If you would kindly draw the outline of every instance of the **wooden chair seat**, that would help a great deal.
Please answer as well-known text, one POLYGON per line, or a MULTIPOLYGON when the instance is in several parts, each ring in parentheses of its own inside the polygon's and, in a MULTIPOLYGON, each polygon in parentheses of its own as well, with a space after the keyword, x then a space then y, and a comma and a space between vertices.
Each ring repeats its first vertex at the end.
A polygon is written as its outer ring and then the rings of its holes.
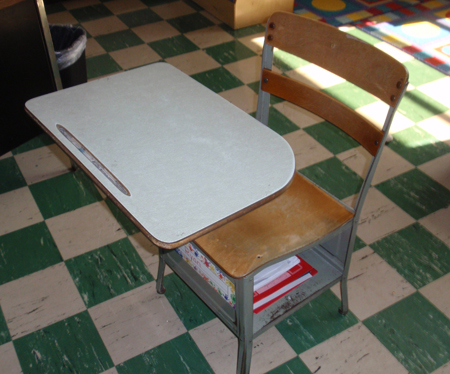
POLYGON ((272 201, 249 213, 199 238, 195 242, 224 272, 234 278, 242 278, 268 262, 307 246, 328 235, 351 220, 354 215, 346 207, 297 172, 288 190, 272 201))

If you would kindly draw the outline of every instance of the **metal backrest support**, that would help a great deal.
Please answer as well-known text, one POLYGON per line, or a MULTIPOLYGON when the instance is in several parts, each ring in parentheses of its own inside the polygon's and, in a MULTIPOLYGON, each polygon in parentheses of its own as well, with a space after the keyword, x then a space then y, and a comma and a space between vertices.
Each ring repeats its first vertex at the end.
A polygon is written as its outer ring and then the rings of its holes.
POLYGON ((268 21, 263 51, 262 71, 257 114, 257 119, 267 125, 270 99, 270 94, 280 97, 311 112, 336 126, 353 138, 371 154, 373 158, 355 207, 355 212, 359 211, 369 187, 396 109, 408 84, 408 71, 400 62, 374 47, 332 26, 291 13, 277 12, 272 15, 268 21), (389 109, 382 130, 351 108, 320 90, 304 83, 278 73, 272 70, 274 47, 306 60, 350 82, 371 94, 388 105, 389 109))

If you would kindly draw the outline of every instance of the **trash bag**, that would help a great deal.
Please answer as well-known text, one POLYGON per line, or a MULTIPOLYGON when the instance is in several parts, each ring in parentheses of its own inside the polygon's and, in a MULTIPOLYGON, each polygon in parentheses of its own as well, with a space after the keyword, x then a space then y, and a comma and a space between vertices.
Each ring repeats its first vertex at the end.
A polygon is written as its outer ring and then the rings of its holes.
POLYGON ((69 25, 49 25, 51 35, 54 47, 56 58, 59 70, 63 70, 77 62, 85 50, 87 41, 86 32, 80 27, 69 25))

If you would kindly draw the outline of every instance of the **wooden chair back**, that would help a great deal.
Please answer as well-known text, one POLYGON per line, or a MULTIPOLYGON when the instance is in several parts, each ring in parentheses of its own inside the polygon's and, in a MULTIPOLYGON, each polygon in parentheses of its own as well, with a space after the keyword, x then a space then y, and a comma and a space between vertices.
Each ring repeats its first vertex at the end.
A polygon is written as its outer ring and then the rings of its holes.
MULTIPOLYGON (((273 48, 277 48, 304 59, 329 71, 352 83, 370 93, 390 106, 395 107, 401 97, 408 82, 408 73, 405 67, 390 56, 366 43, 329 25, 296 15, 292 13, 277 12, 269 18, 263 55, 263 65, 260 94, 269 93, 300 106, 333 124, 345 132, 363 146, 371 155, 375 156, 386 133, 386 129, 379 129, 368 120, 347 106, 322 91, 301 82, 271 71, 273 48)), ((268 109, 259 105, 258 111, 268 109)), ((260 117, 264 118, 264 114, 258 113, 260 117)))

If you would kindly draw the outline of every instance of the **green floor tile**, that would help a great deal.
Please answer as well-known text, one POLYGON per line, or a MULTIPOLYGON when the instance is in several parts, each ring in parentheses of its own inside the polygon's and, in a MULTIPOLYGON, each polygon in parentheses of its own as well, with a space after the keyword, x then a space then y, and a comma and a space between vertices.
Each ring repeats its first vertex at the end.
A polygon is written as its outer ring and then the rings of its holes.
POLYGON ((302 169, 300 172, 308 178, 339 199, 343 199, 359 192, 363 182, 363 179, 335 157, 334 157, 302 169))
POLYGON ((62 258, 50 233, 45 223, 43 222, 0 236, 0 285, 30 274, 61 262, 62 258))
POLYGON ((73 9, 69 11, 80 23, 94 20, 114 15, 105 5, 101 4, 94 4, 94 5, 73 9))
POLYGON ((202 7, 193 1, 191 0, 182 0, 192 8, 198 11, 202 11, 203 9, 202 7))
POLYGON ((93 183, 82 170, 78 169, 75 173, 66 173, 60 176, 39 182, 34 184, 29 187, 32 194, 44 218, 47 219, 79 208, 101 200, 103 199, 93 183))
POLYGON ((140 231, 128 217, 109 199, 104 200, 108 206, 114 217, 120 224, 127 235, 132 235, 137 233, 140 231))
POLYGON ((94 39, 108 52, 111 52, 122 49, 132 47, 137 45, 144 44, 144 43, 132 30, 128 29, 126 30, 120 31, 113 33, 99 36, 94 39))
POLYGON ((162 20, 162 18, 150 9, 143 9, 135 11, 118 15, 118 18, 130 28, 136 27, 156 22, 162 20))
POLYGON ((70 273, 85 303, 88 308, 127 292, 154 280, 152 276, 148 271, 145 265, 128 238, 126 238, 68 260, 65 262, 70 273))
POLYGON ((269 115, 268 126, 280 135, 284 135, 290 133, 294 131, 299 130, 299 127, 279 111, 273 107, 269 107, 269 115))
POLYGON ((193 78, 207 87, 213 91, 217 93, 241 86, 243 85, 243 82, 224 68, 220 67, 221 68, 214 69, 207 71, 195 74, 191 76, 193 78))
POLYGON ((45 133, 41 133, 43 134, 39 135, 25 143, 21 145, 13 150, 12 151, 13 155, 15 155, 45 146, 50 145, 54 143, 53 139, 48 135, 45 133))
POLYGON ((420 288, 450 272, 450 249, 440 240, 418 223, 416 223, 371 244, 371 248, 378 254, 401 275, 416 288, 420 288))
POLYGON ((188 331, 197 327, 215 318, 214 314, 194 293, 176 274, 172 273, 165 277, 164 278, 164 286, 166 290, 165 295, 188 331))
POLYGON ((450 360, 450 320, 419 293, 415 293, 391 306, 377 314, 365 320, 364 323, 378 339, 399 361, 412 374, 425 374, 430 373, 450 360))
POLYGON ((27 185, 17 164, 14 157, 10 157, 0 160, 0 194, 14 190, 23 187, 27 185))
POLYGON ((141 0, 139 1, 150 7, 154 6, 161 5, 174 2, 180 0, 141 0))
POLYGON ((45 6, 45 12, 47 16, 55 13, 66 11, 66 8, 61 4, 63 3, 49 3, 46 1, 44 2, 45 6))
POLYGON ((304 128, 304 131, 314 138, 317 141, 331 152, 336 155, 340 153, 359 146, 359 143, 337 127, 326 121, 304 128))
POLYGON ((309 62, 305 60, 282 50, 276 49, 273 54, 273 64, 283 72, 290 71, 309 64, 309 62))
POLYGON ((347 33, 356 37, 359 39, 364 41, 369 44, 374 45, 380 43, 380 41, 379 39, 372 36, 367 33, 356 28, 353 28, 348 31, 346 31, 347 33))
POLYGON ((414 59, 402 63, 408 69, 409 73, 409 80, 410 84, 416 87, 436 80, 445 77, 446 75, 433 68, 418 60, 414 59))
POLYGON ((348 106, 353 109, 357 109, 362 107, 373 103, 377 101, 375 97, 358 87, 347 81, 342 83, 334 85, 328 88, 323 90, 325 92, 348 106))
POLYGON ((87 74, 87 78, 90 79, 96 78, 121 71, 122 69, 109 54, 104 54, 92 57, 86 59, 87 74))
POLYGON ((87 311, 81 313, 18 339, 13 342, 24 374, 36 374, 40 373, 51 374, 95 374, 102 373, 114 365, 99 334, 87 311))
POLYGON ((213 58, 218 62, 223 65, 234 62, 251 57, 255 56, 257 54, 237 40, 234 40, 229 42, 210 47, 205 49, 205 52, 213 58))
POLYGON ((194 51, 199 49, 198 47, 183 35, 178 35, 178 36, 149 43, 150 47, 163 58, 167 58, 177 56, 186 53, 194 51))
POLYGON ((4 315, 1 308, 0 309, 0 345, 2 345, 12 340, 5 320, 4 315))
POLYGON ((440 141, 432 135, 418 126, 412 126, 394 134, 394 140, 388 144, 389 147, 408 161, 417 166, 450 152, 450 146, 445 143, 440 141))
POLYGON ((398 108, 398 112, 402 114, 416 123, 429 118, 436 115, 443 113, 449 110, 446 106, 434 100, 425 94, 416 89, 406 92, 398 108))
POLYGON ((276 368, 266 373, 268 374, 311 374, 311 372, 308 368, 299 357, 297 357, 276 368))
POLYGON ((358 323, 358 319, 350 312, 345 316, 341 315, 338 310, 342 302, 329 290, 324 293, 284 320, 276 326, 278 330, 297 354, 300 354, 354 325, 358 323))
POLYGON ((214 26, 214 23, 200 13, 193 13, 191 14, 167 20, 168 23, 182 33, 185 33, 198 30, 207 27, 214 26))
POLYGON ((265 32, 265 26, 259 24, 242 28, 238 29, 233 29, 227 25, 225 24, 221 24, 220 27, 231 35, 236 38, 240 38, 244 37, 263 32, 265 32))
POLYGON ((186 333, 177 337, 127 361, 115 367, 119 374, 135 374, 142 373, 157 374, 161 373, 168 374, 215 374, 189 334, 186 333))
MULTIPOLYGON (((252 89, 255 93, 259 95, 260 81, 255 81, 257 82, 254 82, 247 84, 248 87, 252 89)), ((270 105, 274 105, 284 101, 284 100, 272 94, 270 96, 270 105)))
POLYGON ((353 250, 353 252, 355 252, 367 246, 367 244, 361 239, 357 236, 356 235, 354 247, 353 250))
POLYGON ((450 191, 437 182, 432 179, 418 169, 414 169, 377 185, 376 188, 380 191, 407 213, 417 220, 449 205, 450 203, 450 191))

